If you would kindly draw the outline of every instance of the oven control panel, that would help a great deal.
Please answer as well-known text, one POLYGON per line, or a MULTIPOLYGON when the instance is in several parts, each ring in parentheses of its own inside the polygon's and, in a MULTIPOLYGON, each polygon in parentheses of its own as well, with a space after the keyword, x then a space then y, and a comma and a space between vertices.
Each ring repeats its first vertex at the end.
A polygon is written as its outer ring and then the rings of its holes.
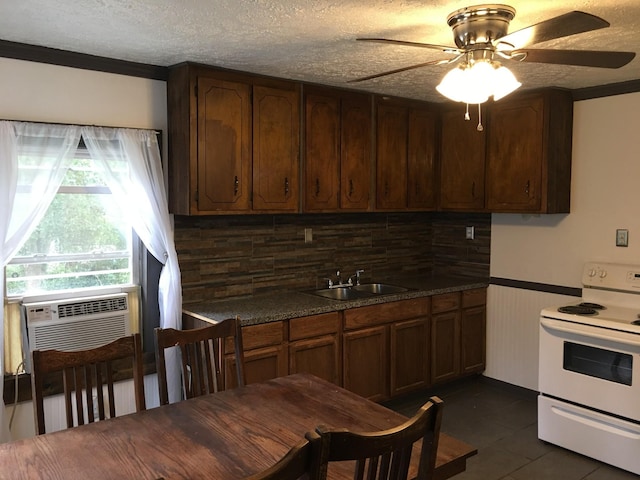
POLYGON ((640 265, 633 265, 593 262, 587 262, 584 267, 582 282, 584 286, 598 287, 616 290, 631 291, 640 291, 640 265))

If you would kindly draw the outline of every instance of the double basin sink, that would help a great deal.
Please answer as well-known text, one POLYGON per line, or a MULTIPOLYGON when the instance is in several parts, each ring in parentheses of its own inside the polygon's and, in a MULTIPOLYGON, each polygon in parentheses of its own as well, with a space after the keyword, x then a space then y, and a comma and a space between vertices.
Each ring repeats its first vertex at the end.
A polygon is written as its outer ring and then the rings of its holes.
POLYGON ((377 296, 401 293, 409 290, 408 288, 382 283, 370 283, 350 286, 340 286, 315 290, 306 293, 334 300, 352 300, 377 296))

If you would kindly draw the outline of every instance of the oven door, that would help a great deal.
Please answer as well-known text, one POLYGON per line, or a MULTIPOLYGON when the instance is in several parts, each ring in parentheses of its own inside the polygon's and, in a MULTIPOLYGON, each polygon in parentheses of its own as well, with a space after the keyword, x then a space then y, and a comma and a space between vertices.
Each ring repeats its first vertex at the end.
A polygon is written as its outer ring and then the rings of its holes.
POLYGON ((640 335, 544 317, 540 318, 539 389, 542 394, 555 397, 640 422, 640 335))

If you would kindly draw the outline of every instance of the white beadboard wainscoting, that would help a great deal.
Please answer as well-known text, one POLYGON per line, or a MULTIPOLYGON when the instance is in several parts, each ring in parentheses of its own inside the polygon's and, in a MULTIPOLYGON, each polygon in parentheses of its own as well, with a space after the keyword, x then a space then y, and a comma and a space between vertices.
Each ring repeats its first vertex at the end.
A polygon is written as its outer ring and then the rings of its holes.
MULTIPOLYGON (((11 430, 12 441, 35 436, 35 426, 33 405, 30 401, 19 403, 16 408, 11 430)), ((46 431, 47 433, 67 428, 63 395, 45 397, 44 403, 46 431)), ((135 397, 132 379, 114 384, 114 390, 116 401, 116 412, 118 416, 135 412, 135 397)), ((144 388, 147 409, 159 406, 157 374, 145 376, 144 388)), ((11 417, 14 405, 7 405, 5 412, 7 420, 11 417)))
POLYGON ((537 391, 538 387, 538 362, 539 354, 538 347, 540 310, 549 306, 575 303, 580 299, 576 297, 495 285, 490 285, 488 289, 487 314, 487 365, 484 374, 485 376, 537 391))

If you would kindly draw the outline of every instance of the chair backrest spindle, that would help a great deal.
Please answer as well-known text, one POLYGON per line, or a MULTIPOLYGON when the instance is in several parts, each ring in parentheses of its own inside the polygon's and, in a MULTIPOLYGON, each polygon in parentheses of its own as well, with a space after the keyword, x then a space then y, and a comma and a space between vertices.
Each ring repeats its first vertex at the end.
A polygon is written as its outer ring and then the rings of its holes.
POLYGON ((232 338, 234 347, 236 380, 238 385, 242 386, 246 383, 244 370, 244 356, 240 318, 236 317, 227 319, 198 329, 181 330, 156 328, 156 364, 158 375, 159 392, 161 405, 169 403, 165 357, 165 349, 178 346, 180 353, 184 398, 191 398, 219 391, 225 389, 225 353, 225 338, 232 338))
POLYGON ((146 409, 144 390, 142 347, 140 333, 115 340, 111 343, 92 349, 79 351, 37 350, 32 351, 32 371, 31 376, 36 430, 39 435, 45 433, 44 401, 44 392, 45 378, 57 372, 62 372, 63 394, 65 403, 66 423, 68 428, 85 424, 85 411, 87 424, 96 421, 95 409, 99 420, 116 417, 114 385, 115 378, 113 367, 114 362, 128 359, 132 367, 135 395, 136 411, 141 411, 146 409), (108 416, 104 400, 105 387, 108 400, 108 416))
POLYGON ((415 443, 421 440, 422 444, 418 466, 417 480, 427 480, 432 478, 435 466, 443 403, 438 397, 432 397, 413 417, 400 426, 387 430, 375 432, 357 433, 342 429, 329 429, 320 425, 316 430, 320 437, 320 452, 321 478, 326 477, 327 466, 330 462, 355 461, 354 480, 406 480, 410 469, 412 452, 415 443))

